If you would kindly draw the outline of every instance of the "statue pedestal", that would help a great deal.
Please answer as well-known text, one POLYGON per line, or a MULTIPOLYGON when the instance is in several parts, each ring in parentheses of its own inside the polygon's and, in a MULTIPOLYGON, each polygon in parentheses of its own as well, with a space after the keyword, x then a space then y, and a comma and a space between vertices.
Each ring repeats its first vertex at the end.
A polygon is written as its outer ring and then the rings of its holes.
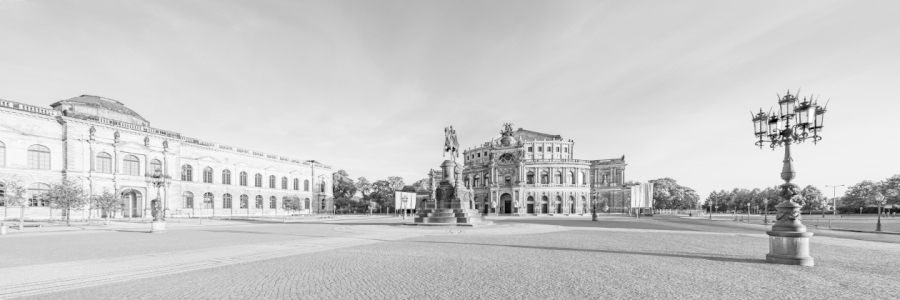
POLYGON ((149 233, 167 233, 165 224, 166 225, 165 221, 152 221, 151 224, 151 232, 149 233))
POLYGON ((800 205, 787 201, 776 206, 777 211, 776 224, 772 226, 772 231, 766 232, 769 237, 769 245, 770 251, 766 256, 766 261, 771 263, 808 266, 814 266, 814 259, 809 256, 809 239, 814 233, 806 232, 806 228, 800 221, 800 205))

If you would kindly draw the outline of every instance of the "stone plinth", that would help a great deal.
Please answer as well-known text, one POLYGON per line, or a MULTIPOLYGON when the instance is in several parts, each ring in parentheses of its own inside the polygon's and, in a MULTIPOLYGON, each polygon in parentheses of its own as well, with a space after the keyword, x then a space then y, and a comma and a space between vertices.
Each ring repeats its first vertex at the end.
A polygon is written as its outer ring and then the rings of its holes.
POLYGON ((787 201, 776 206, 777 211, 776 222, 772 227, 772 231, 768 231, 770 251, 766 256, 766 261, 772 263, 808 266, 814 266, 814 259, 809 256, 809 238, 814 234, 806 231, 806 227, 800 222, 801 218, 799 210, 801 206, 793 202, 787 201))
POLYGON ((167 233, 165 224, 166 225, 165 221, 155 221, 151 222, 151 233, 167 233))

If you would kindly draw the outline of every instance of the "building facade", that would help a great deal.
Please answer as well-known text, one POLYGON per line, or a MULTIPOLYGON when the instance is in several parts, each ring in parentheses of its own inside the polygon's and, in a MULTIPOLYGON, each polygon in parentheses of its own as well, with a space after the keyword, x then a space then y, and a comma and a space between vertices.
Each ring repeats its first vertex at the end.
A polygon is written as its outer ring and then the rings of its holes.
POLYGON ((589 213, 593 202, 598 203, 598 209, 624 207, 627 190, 623 185, 626 164, 623 157, 619 159, 585 160, 574 158, 575 141, 565 140, 560 136, 521 129, 513 131, 510 124, 506 124, 500 136, 478 146, 463 151, 464 169, 461 176, 467 187, 472 188, 476 195, 475 207, 485 213, 493 212, 516 215, 535 214, 580 214, 589 213))
MULTIPOLYGON (((10 180, 16 180, 28 187, 26 218, 39 219, 59 216, 65 213, 54 209, 39 195, 64 176, 81 183, 90 197, 108 191, 125 197, 125 207, 113 216, 150 217, 150 199, 160 199, 168 216, 253 216, 330 211, 333 206, 331 167, 312 160, 303 160, 187 137, 176 132, 150 127, 150 122, 118 101, 98 96, 83 95, 54 103, 45 108, 0 99, 0 189, 10 180), (146 178, 156 170, 171 177, 170 183, 157 190, 146 178), (301 210, 285 211, 285 205, 289 199, 299 199, 301 210)), ((87 208, 72 213, 78 217, 101 216, 107 213, 87 208)), ((18 208, 2 203, 6 218, 18 218, 18 208)))

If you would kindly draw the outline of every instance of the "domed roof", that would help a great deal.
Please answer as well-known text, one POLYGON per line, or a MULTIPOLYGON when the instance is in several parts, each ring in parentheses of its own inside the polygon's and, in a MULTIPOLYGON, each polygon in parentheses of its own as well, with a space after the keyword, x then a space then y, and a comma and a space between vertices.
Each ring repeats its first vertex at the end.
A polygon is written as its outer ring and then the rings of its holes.
POLYGON ((56 107, 62 104, 78 104, 99 107, 124 114, 130 115, 146 121, 141 115, 126 107, 119 101, 103 97, 90 95, 82 95, 80 96, 71 98, 51 104, 51 107, 56 107))

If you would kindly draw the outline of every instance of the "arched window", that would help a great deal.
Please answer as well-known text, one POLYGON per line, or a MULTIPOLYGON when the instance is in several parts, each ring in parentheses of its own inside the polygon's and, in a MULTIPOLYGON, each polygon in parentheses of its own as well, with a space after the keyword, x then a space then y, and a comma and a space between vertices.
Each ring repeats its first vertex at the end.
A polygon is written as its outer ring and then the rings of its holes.
POLYGON ((156 172, 158 169, 162 175, 162 173, 163 173, 161 161, 160 161, 156 159, 152 159, 150 163, 150 170, 147 170, 151 173, 156 172))
POLYGON ((214 201, 214 197, 212 193, 206 192, 208 193, 204 193, 203 198, 203 203, 204 209, 210 209, 214 208, 213 201, 214 201))
POLYGON ((205 167, 203 171, 203 182, 206 183, 212 183, 213 181, 213 169, 210 167, 205 167))
POLYGON ((507 186, 511 186, 511 176, 507 175, 506 177, 505 175, 505 185, 507 186))
POLYGON ((319 186, 320 188, 320 192, 324 193, 326 189, 326 183, 323 179, 319 186))
POLYGON ((262 187, 262 175, 258 173, 255 176, 255 187, 262 187))
POLYGON ((269 178, 269 188, 276 188, 276 177, 274 175, 270 175, 269 178))
POLYGON ((276 209, 277 207, 277 198, 275 196, 271 196, 269 200, 270 203, 269 204, 270 209, 276 209))
POLYGON ((232 196, 229 194, 227 193, 223 195, 223 208, 226 209, 232 209, 232 196))
POLYGON ((192 181, 192 166, 188 165, 183 165, 182 168, 181 180, 184 181, 192 181))
POLYGON ((6 150, 5 145, 1 140, 0 143, 0 166, 5 166, 5 152, 6 150))
POLYGON ((586 173, 582 171, 581 174, 581 180, 580 184, 585 185, 583 184, 587 184, 586 173))
POLYGON ((527 185, 528 184, 534 184, 534 172, 530 171, 526 174, 527 185))
POLYGON ((245 209, 249 208, 248 197, 246 194, 240 196, 240 207, 241 209, 245 209))
POLYGON ((0 182, 0 206, 5 206, 6 188, 5 184, 2 182, 0 182))
POLYGON ((33 145, 28 148, 27 155, 27 160, 28 168, 35 169, 50 170, 50 151, 47 147, 40 145, 33 145))
POLYGON ((547 173, 545 172, 541 172, 541 184, 549 184, 549 177, 547 173))
POLYGON ((559 184, 561 184, 563 181, 563 177, 562 173, 557 172, 554 177, 555 181, 554 183, 559 184))
POLYGON ((304 209, 309 209, 310 207, 310 200, 309 198, 305 198, 304 209))
POLYGON ((295 178, 293 182, 293 189, 295 190, 299 190, 299 179, 295 178))
POLYGON ((231 183, 231 171, 227 169, 226 169, 222 171, 222 184, 230 185, 231 183))
POLYGON ((304 180, 304 191, 309 191, 309 180, 304 180))
POLYGON ((242 186, 247 186, 248 175, 247 173, 242 171, 240 174, 239 184, 242 186))
POLYGON ((480 175, 478 175, 476 174, 474 178, 474 186, 477 187, 481 186, 480 183, 480 175))
POLYGON ((264 208, 263 207, 263 198, 261 195, 257 195, 255 199, 255 208, 260 209, 264 208))
POLYGON ((282 177, 281 183, 282 187, 282 189, 288 189, 288 179, 286 177, 282 177))
POLYGON ((183 195, 183 203, 182 207, 185 208, 193 208, 193 194, 190 192, 184 192, 183 195))
POLYGON ((570 172, 571 183, 570 181, 569 184, 577 184, 577 180, 576 176, 574 172, 570 172))
POLYGON ((45 193, 50 189, 49 185, 42 183, 33 183, 28 187, 27 191, 30 196, 29 199, 29 206, 39 206, 44 207, 50 205, 49 201, 46 197, 45 193))
POLYGON ((103 152, 101 152, 96 155, 95 170, 101 173, 112 173, 112 158, 110 154, 103 152))
POLYGON ((139 169, 140 161, 136 156, 132 155, 128 155, 123 158, 122 173, 124 174, 134 176, 140 176, 140 167, 139 169))

